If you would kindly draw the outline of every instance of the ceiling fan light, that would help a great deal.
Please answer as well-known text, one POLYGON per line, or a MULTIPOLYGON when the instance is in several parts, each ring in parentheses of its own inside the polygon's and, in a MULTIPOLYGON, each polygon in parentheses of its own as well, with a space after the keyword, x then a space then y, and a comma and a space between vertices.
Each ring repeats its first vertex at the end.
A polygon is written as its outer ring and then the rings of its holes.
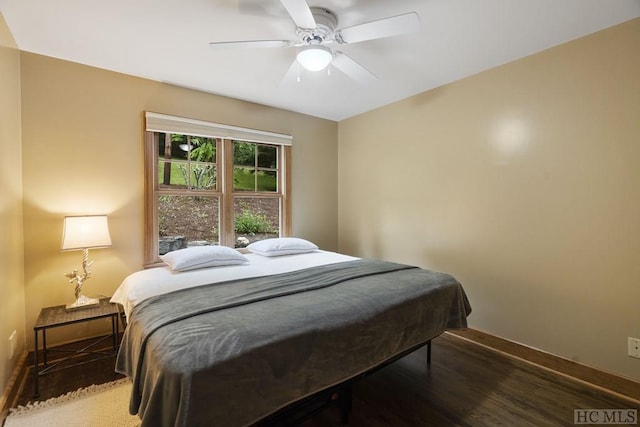
POLYGON ((333 56, 329 48, 319 45, 304 46, 297 55, 297 61, 306 69, 310 71, 319 71, 327 67, 332 60, 333 56))

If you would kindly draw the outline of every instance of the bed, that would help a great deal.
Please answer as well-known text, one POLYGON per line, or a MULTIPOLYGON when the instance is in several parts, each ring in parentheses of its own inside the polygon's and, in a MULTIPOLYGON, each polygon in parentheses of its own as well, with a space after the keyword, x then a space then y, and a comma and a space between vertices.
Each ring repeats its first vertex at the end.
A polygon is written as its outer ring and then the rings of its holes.
POLYGON ((471 310, 461 284, 450 275, 400 264, 357 258, 317 249, 281 256, 267 256, 249 252, 240 263, 177 272, 168 266, 139 271, 126 278, 111 300, 122 305, 128 321, 116 364, 117 371, 131 378, 133 385, 129 411, 140 416, 143 426, 236 426, 249 425, 274 413, 292 403, 353 378, 441 334, 445 329, 466 327, 466 318, 471 310))

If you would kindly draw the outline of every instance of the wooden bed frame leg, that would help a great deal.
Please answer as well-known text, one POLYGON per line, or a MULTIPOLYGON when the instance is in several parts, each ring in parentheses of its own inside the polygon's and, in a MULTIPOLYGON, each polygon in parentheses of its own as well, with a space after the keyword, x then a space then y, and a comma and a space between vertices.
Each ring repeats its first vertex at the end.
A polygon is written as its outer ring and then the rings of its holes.
POLYGON ((351 383, 347 383, 343 389, 340 395, 341 422, 341 425, 344 426, 348 425, 349 417, 352 407, 352 388, 351 383))
POLYGON ((427 343, 427 366, 429 369, 431 362, 431 357, 432 343, 430 339, 427 343))

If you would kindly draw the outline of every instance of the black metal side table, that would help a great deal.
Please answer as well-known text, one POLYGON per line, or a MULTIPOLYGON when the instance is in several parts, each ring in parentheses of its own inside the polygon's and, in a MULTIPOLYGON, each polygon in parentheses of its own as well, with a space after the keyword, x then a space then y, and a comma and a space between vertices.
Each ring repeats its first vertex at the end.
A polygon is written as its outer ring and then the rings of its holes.
POLYGON ((42 308, 34 326, 35 345, 34 358, 34 376, 35 390, 34 397, 39 397, 39 377, 51 371, 64 369, 75 365, 65 363, 80 355, 92 354, 97 356, 92 361, 114 356, 117 352, 119 341, 119 318, 120 312, 117 305, 109 302, 109 298, 102 298, 99 305, 67 311, 64 305, 42 308), (111 335, 99 337, 94 340, 79 350, 62 349, 62 348, 47 349, 46 334, 47 329, 69 325, 76 323, 102 319, 111 317, 112 329, 111 335), (62 352, 70 354, 50 365, 48 363, 48 355, 50 351, 62 352), (95 346, 111 337, 113 351, 106 351, 94 350, 95 346), (38 356, 38 334, 41 330, 42 334, 42 346, 43 362, 41 367, 38 356))

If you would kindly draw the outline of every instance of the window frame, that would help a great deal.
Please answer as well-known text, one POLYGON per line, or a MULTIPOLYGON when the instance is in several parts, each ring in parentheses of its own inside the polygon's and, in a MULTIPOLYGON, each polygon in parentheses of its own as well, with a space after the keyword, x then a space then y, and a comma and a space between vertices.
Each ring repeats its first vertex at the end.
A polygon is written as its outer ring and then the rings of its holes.
MULTIPOLYGON (((145 186, 144 212, 145 216, 144 227, 144 268, 162 265, 159 255, 159 246, 158 195, 180 195, 218 197, 219 223, 218 237, 220 245, 235 247, 234 212, 234 200, 245 198, 278 198, 280 207, 279 224, 280 237, 291 236, 291 145, 270 141, 259 141, 260 134, 275 135, 268 132, 256 131, 256 137, 251 140, 243 138, 204 136, 216 138, 216 167, 218 171, 217 190, 207 190, 205 195, 202 190, 178 189, 160 189, 158 179, 158 133, 170 133, 186 135, 195 135, 182 128, 172 131, 150 129, 149 115, 154 113, 147 113, 147 125, 144 138, 144 174, 145 186), (277 192, 242 191, 234 192, 233 186, 234 161, 233 140, 252 143, 277 146, 278 151, 277 168, 277 192)), ((250 132, 254 130, 232 127, 228 127, 250 132)), ((170 118, 171 116, 156 115, 170 118)), ((189 119, 175 118, 188 121, 189 119)))

